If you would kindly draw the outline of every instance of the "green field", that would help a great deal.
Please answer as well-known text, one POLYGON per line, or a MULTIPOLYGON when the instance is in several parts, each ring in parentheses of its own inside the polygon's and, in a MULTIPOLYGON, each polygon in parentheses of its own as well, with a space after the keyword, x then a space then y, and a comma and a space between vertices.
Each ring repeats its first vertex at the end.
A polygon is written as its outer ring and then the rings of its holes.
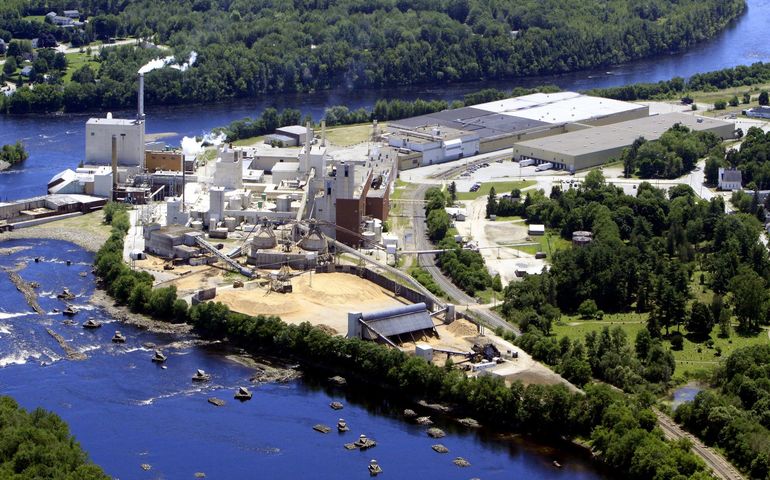
MULTIPOLYGON (((745 337, 733 332, 729 338, 719 338, 716 326, 710 338, 714 341, 713 348, 708 348, 705 342, 696 343, 685 337, 682 351, 672 351, 676 360, 675 380, 682 380, 712 369, 717 366, 721 359, 725 358, 737 348, 757 344, 770 344, 767 331, 763 330, 756 336, 745 337), (721 348, 721 355, 717 354, 717 348, 721 348)), ((628 336, 631 346, 637 333, 646 327, 647 313, 623 313, 621 314, 605 315, 602 321, 592 320, 582 320, 576 316, 563 316, 561 322, 553 327, 553 334, 557 339, 566 336, 572 339, 584 339, 587 332, 594 331, 599 331, 606 326, 610 327, 621 326, 628 336)), ((667 340, 663 340, 666 347, 670 348, 672 344, 667 340)), ((672 332, 676 331, 675 327, 672 332)))
POLYGON ((45 21, 45 16, 43 15, 30 15, 22 17, 22 20, 33 22, 37 22, 44 23, 45 21))
POLYGON ((552 231, 547 231, 545 235, 541 236, 532 236, 530 237, 532 241, 537 243, 537 245, 533 245, 509 247, 532 255, 538 252, 544 252, 547 254, 547 258, 550 259, 555 252, 563 249, 570 248, 571 242, 562 238, 556 233, 552 231))
POLYGON ((482 184, 479 190, 475 192, 457 192, 457 198, 460 200, 472 200, 482 196, 487 196, 491 188, 494 187, 497 194, 501 194, 510 193, 515 188, 523 189, 537 183, 531 180, 525 180, 523 181, 491 182, 482 183, 482 184))
POLYGON ((94 56, 90 56, 85 52, 83 53, 72 53, 66 54, 67 64, 67 70, 62 78, 65 83, 71 81, 72 75, 73 73, 84 65, 89 64, 94 72, 98 71, 99 63, 94 56))
POLYGON ((235 146, 250 146, 264 142, 265 136, 261 135, 262 136, 258 136, 237 140, 231 143, 235 146))
MULTIPOLYGON (((372 125, 368 123, 363 124, 334 127, 330 127, 326 129, 326 137, 329 142, 338 146, 349 146, 368 141, 371 139, 372 131, 372 125)), ((387 127, 385 123, 377 124, 381 130, 387 127)))

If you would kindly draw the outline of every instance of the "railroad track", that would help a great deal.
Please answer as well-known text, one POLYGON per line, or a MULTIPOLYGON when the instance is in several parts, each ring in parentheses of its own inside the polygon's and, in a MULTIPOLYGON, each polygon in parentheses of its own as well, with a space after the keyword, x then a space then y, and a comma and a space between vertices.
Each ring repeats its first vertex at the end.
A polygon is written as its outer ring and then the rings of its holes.
POLYGON ((663 431, 666 438, 676 440, 683 438, 687 438, 692 444, 692 451, 703 460, 712 471, 716 477, 725 480, 742 480, 745 478, 726 459, 712 449, 704 445, 698 438, 682 429, 669 417, 658 410, 654 409, 656 415, 658 420, 658 424, 663 431))

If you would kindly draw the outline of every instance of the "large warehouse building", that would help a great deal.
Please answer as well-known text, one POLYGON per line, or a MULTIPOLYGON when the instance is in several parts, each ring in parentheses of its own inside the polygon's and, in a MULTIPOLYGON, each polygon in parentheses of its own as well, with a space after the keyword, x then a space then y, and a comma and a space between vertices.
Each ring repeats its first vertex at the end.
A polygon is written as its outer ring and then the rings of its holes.
POLYGON ((624 148, 629 147, 638 137, 643 137, 647 140, 656 140, 665 132, 676 124, 684 125, 692 130, 712 132, 722 139, 734 138, 734 124, 730 122, 682 113, 669 113, 640 118, 561 134, 518 142, 513 147, 514 160, 533 159, 538 163, 550 162, 554 169, 568 170, 572 172, 597 166, 619 158, 624 148))
POLYGON ((405 160, 399 162, 401 169, 411 168, 454 160, 479 153, 484 153, 512 147, 516 142, 558 134, 599 125, 605 125, 648 116, 649 110, 647 106, 603 98, 588 96, 573 92, 539 93, 495 101, 463 108, 443 111, 395 121, 388 124, 390 146, 399 148, 405 160))

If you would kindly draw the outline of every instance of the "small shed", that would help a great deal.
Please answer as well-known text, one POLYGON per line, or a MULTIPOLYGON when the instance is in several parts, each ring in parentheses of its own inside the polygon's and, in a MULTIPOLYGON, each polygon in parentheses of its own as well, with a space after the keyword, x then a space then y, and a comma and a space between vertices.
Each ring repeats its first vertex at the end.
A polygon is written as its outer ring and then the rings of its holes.
POLYGON ((528 234, 531 235, 544 235, 545 233, 545 225, 543 224, 530 224, 528 227, 528 234))

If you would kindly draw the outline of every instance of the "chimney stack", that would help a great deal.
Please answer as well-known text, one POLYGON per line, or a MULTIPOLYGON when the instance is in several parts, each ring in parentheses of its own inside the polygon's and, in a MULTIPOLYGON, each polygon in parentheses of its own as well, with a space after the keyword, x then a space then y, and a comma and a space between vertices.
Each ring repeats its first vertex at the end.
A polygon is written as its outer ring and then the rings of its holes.
POLYGON ((321 146, 324 147, 326 146, 326 125, 325 120, 321 120, 321 146))
POLYGON ((117 186, 117 137, 113 133, 111 140, 111 157, 112 175, 113 191, 117 186))
POLYGON ((144 74, 139 72, 139 77, 138 100, 138 110, 137 114, 138 120, 144 120, 145 115, 144 112, 144 74))

